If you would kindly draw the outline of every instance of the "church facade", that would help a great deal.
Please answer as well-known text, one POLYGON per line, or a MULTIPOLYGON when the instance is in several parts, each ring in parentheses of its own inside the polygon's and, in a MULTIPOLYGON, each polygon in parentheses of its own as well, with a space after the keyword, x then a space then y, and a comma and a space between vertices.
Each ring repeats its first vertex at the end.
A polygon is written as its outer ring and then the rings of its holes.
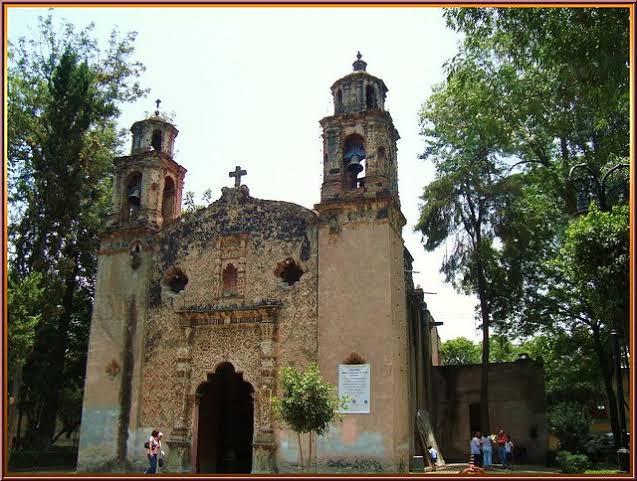
POLYGON ((361 411, 344 415, 315 444, 313 464, 322 472, 406 472, 411 458, 420 449, 416 425, 417 411, 425 412, 431 403, 431 359, 439 338, 420 289, 415 289, 411 277, 411 257, 404 247, 402 236, 405 219, 401 212, 397 180, 397 131, 384 105, 387 88, 382 80, 369 74, 359 53, 352 72, 331 85, 335 113, 321 120, 324 148, 324 171, 319 203, 311 210, 291 203, 253 198, 240 179, 246 173, 237 166, 234 187, 224 187, 220 198, 207 207, 181 215, 181 200, 186 170, 172 159, 177 129, 158 114, 134 124, 131 154, 115 159, 113 209, 102 235, 89 349, 78 463, 78 472, 142 471, 147 463, 143 444, 153 428, 162 430, 169 461, 164 471, 211 473, 273 473, 298 471, 298 437, 273 418, 271 398, 280 394, 277 377, 280 367, 291 365, 301 369, 316 361, 324 378, 337 387, 342 366, 365 365, 369 394, 361 411))

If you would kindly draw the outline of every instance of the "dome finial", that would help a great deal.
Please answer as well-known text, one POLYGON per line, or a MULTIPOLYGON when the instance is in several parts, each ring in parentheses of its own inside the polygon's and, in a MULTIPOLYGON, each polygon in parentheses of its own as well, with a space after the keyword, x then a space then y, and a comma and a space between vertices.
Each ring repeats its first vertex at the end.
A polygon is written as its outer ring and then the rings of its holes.
POLYGON ((156 104, 156 108, 155 115, 158 116, 159 116, 159 105, 161 104, 161 100, 159 99, 158 98, 155 102, 156 104))
POLYGON ((361 60, 362 56, 362 55, 359 50, 357 53, 357 59, 353 64, 354 71, 365 71, 367 63, 365 61, 361 60))

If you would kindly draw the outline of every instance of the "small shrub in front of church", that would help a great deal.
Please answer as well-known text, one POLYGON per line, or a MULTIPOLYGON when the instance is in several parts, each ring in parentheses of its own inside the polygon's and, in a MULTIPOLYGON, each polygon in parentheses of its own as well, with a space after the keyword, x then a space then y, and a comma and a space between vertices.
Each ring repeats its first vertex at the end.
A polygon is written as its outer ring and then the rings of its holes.
POLYGON ((303 373, 291 366, 281 368, 279 376, 282 394, 280 398, 273 398, 273 409, 276 417, 297 433, 299 445, 299 451, 301 470, 305 467, 300 437, 301 433, 309 433, 309 442, 308 467, 311 463, 312 451, 312 433, 322 435, 337 417, 336 411, 341 404, 335 393, 335 388, 323 380, 316 363, 311 363, 303 373))
POLYGON ((590 468, 591 463, 587 456, 583 454, 573 454, 568 451, 559 451, 556 459, 563 473, 570 474, 574 474, 583 473, 590 468))

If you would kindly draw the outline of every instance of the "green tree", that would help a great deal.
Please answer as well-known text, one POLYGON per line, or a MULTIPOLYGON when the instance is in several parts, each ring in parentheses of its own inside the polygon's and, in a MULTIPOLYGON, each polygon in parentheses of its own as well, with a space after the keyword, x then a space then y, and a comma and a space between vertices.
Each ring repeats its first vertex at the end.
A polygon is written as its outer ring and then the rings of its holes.
POLYGON ((11 266, 19 280, 34 272, 42 273, 42 286, 47 294, 37 306, 41 316, 32 353, 25 366, 23 403, 29 419, 31 441, 38 448, 48 448, 52 442, 62 394, 69 388, 81 389, 85 356, 96 265, 99 227, 108 212, 111 185, 110 177, 112 158, 121 145, 122 137, 115 124, 119 111, 116 104, 134 100, 145 94, 135 80, 143 70, 143 66, 132 59, 135 34, 129 33, 122 38, 113 30, 107 50, 103 51, 92 36, 93 24, 79 32, 68 22, 56 23, 50 15, 40 19, 38 37, 31 39, 21 38, 9 44, 8 95, 8 150, 11 266))
POLYGON ((419 222, 414 229, 422 233, 424 249, 433 251, 448 241, 452 243, 440 269, 455 288, 478 297, 482 336, 481 395, 481 430, 489 433, 488 387, 489 331, 501 293, 500 285, 514 285, 515 279, 510 275, 513 271, 503 265, 499 258, 496 229, 501 220, 501 212, 520 187, 503 179, 503 163, 498 154, 509 147, 509 126, 501 112, 503 108, 498 101, 504 97, 492 80, 489 67, 484 69, 478 58, 459 56, 447 65, 448 76, 446 82, 435 87, 421 112, 421 127, 427 145, 422 158, 433 161, 436 169, 436 179, 424 188, 419 222))
POLYGON ((588 409, 580 403, 572 402, 562 402, 552 406, 547 413, 547 418, 549 431, 556 436, 559 440, 560 449, 572 452, 584 452, 586 442, 588 441, 591 419, 588 409))
POLYGON ((586 406, 590 413, 600 404, 604 403, 605 396, 601 374, 593 352, 591 335, 586 328, 581 327, 567 333, 558 328, 551 332, 538 335, 521 343, 516 348, 517 352, 526 352, 531 359, 542 362, 545 370, 545 383, 547 404, 548 408, 558 403, 565 402, 576 402, 586 406))
POLYGON ((461 365, 476 364, 480 363, 480 346, 465 337, 458 337, 441 343, 440 350, 440 356, 442 365, 461 365))
POLYGON ((494 363, 511 362, 516 360, 521 352, 520 347, 512 343, 506 336, 500 335, 492 335, 489 340, 490 342, 490 362, 494 363))
MULTIPOLYGON (((486 152, 501 179, 492 196, 483 195, 482 200, 493 199, 492 216, 484 225, 491 244, 480 252, 486 278, 491 280, 491 292, 487 289, 487 313, 497 332, 530 335, 530 325, 541 325, 545 332, 554 332, 565 325, 552 322, 569 298, 556 298, 543 309, 536 309, 538 295, 542 298, 556 280, 553 270, 544 268, 557 256, 567 228, 577 209, 575 191, 568 177, 571 167, 583 162, 600 175, 619 159, 628 157, 628 127, 628 9, 571 8, 511 9, 502 8, 452 9, 444 10, 448 25, 465 36, 459 53, 447 63, 447 80, 437 87, 423 109, 423 133, 428 140, 424 158, 465 158, 466 168, 450 163, 447 189, 461 183, 467 173, 486 170, 485 161, 476 152, 486 152), (498 187, 510 193, 503 196, 498 187), (514 167, 522 171, 514 174, 514 167)), ((457 210, 445 206, 441 196, 426 195, 422 198, 432 205, 433 216, 424 209, 420 224, 432 236, 448 233, 444 224, 456 222, 457 210), (427 215, 431 220, 428 225, 422 221, 427 215)), ((456 241, 445 264, 452 267, 459 256, 456 241)), ((567 336, 574 331, 562 330, 567 336)))
POLYGON ((309 444, 308 467, 311 467, 312 451, 312 432, 320 436, 328 429, 330 423, 336 419, 336 410, 342 405, 334 392, 334 388, 323 380, 316 363, 311 363, 303 373, 290 366, 285 367, 280 370, 279 379, 282 394, 280 398, 273 398, 273 407, 277 417, 297 433, 301 469, 305 468, 301 444, 301 433, 309 433, 309 444))
POLYGON ((9 452, 11 451, 17 428, 17 404, 20 398, 20 389, 22 382, 22 372, 25 361, 32 350, 35 338, 35 331, 41 317, 38 308, 43 296, 43 289, 41 285, 41 273, 34 272, 18 282, 13 275, 8 275, 8 290, 7 294, 8 312, 8 325, 7 342, 10 347, 7 353, 8 373, 8 382, 10 397, 8 409, 8 440, 9 452))
POLYGON ((609 334, 613 327, 627 326, 629 304, 629 206, 617 206, 610 212, 601 212, 592 203, 589 213, 573 222, 568 229, 558 257, 546 267, 546 276, 551 281, 546 292, 537 293, 528 306, 530 311, 528 328, 546 328, 546 320, 550 320, 552 330, 560 330, 571 335, 589 335, 588 342, 582 344, 596 363, 604 385, 613 433, 618 447, 620 438, 619 415, 616 397, 612 385, 613 373, 609 334))

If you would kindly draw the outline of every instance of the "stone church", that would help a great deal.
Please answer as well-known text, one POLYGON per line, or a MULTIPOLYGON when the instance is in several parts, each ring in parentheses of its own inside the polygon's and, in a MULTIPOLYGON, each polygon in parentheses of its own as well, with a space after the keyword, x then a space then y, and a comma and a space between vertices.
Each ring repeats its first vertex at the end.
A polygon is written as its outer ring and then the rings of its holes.
POLYGON ((362 410, 343 414, 326 435, 315 440, 314 469, 325 472, 407 472, 411 457, 422 450, 416 426, 417 411, 427 412, 432 404, 432 390, 425 385, 432 380, 438 342, 435 324, 411 278, 411 257, 403 245, 402 232, 406 220, 401 212, 397 181, 397 130, 384 106, 387 88, 383 80, 369 74, 359 54, 351 72, 331 85, 335 114, 323 118, 324 172, 319 201, 312 211, 296 204, 251 197, 240 167, 231 172, 235 187, 224 187, 220 198, 205 208, 182 214, 181 205, 186 169, 172 159, 178 129, 158 114, 133 124, 131 154, 115 159, 112 210, 102 234, 88 357, 78 462, 78 472, 142 471, 147 463, 143 444, 154 427, 163 431, 168 472, 225 473, 273 473, 298 471, 298 436, 273 418, 271 399, 280 393, 277 378, 279 368, 289 365, 302 368, 316 361, 325 380, 338 387, 343 366, 366 365, 368 397, 362 410))

